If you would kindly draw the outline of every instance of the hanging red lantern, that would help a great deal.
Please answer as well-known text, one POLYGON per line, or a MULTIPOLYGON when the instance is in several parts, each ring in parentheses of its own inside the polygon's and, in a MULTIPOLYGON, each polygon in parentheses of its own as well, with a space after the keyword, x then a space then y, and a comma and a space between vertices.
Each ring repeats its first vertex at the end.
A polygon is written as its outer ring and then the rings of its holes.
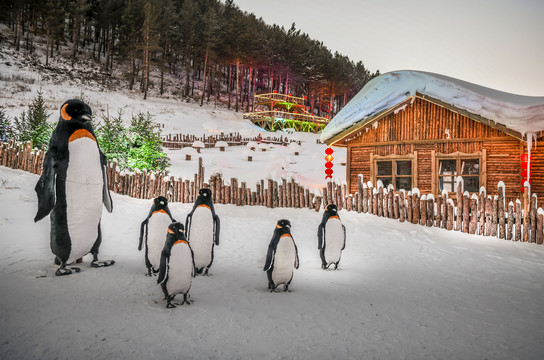
POLYGON ((333 153, 333 149, 331 148, 327 148, 325 151, 326 154, 328 155, 332 155, 333 153))
POLYGON ((528 179, 525 178, 521 179, 521 185, 524 186, 525 182, 527 182, 528 180, 529 185, 532 185, 532 179, 526 180, 528 179))
POLYGON ((326 170, 325 171, 326 176, 325 179, 332 178, 333 170, 332 171, 333 164, 332 162, 333 158, 332 153, 333 155, 333 149, 329 147, 325 150, 326 155, 325 158, 326 161, 325 166, 326 170))
POLYGON ((329 161, 325 163, 325 167, 328 169, 331 169, 333 167, 333 163, 329 161))
POLYGON ((331 155, 327 155, 326 154, 325 159, 327 162, 331 162, 333 160, 333 156, 331 155))
POLYGON ((333 171, 332 168, 328 168, 325 170, 325 174, 328 175, 332 175, 333 171))

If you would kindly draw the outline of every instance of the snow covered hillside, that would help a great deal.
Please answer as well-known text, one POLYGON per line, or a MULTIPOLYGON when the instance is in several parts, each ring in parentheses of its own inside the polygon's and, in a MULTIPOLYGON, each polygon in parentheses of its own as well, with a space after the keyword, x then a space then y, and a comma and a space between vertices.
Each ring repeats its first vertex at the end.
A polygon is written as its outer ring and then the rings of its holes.
MULTIPOLYGON (((286 358, 311 359, 542 359, 544 352, 541 330, 544 314, 542 310, 544 260, 544 247, 423 227, 343 210, 339 213, 347 229, 347 245, 338 271, 325 271, 320 268, 316 231, 322 215, 311 210, 215 205, 222 222, 222 234, 210 277, 195 277, 191 291, 192 305, 166 309, 161 290, 154 278, 147 278, 143 253, 137 250, 139 224, 147 215, 151 202, 113 194, 114 212, 103 214, 103 241, 100 258, 117 260, 113 267, 97 269, 89 267, 90 255, 84 258, 81 273, 58 278, 49 248, 49 218, 33 224, 37 203, 33 189, 38 177, 24 172, 0 167, 0 323, 0 358, 5 359, 277 359, 286 358), (261 269, 276 220, 289 218, 302 265, 295 272, 290 293, 268 293, 266 275, 261 269)), ((192 205, 175 203, 170 207, 176 219, 184 219, 192 205)))

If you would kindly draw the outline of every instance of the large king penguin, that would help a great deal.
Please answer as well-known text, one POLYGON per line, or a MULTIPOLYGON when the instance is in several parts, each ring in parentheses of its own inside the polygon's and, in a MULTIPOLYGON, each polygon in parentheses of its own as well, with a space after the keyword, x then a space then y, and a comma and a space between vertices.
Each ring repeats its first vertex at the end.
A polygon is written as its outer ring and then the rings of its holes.
POLYGON ((271 292, 275 292, 277 287, 282 284, 284 285, 284 291, 288 291, 288 287, 292 279, 293 275, 294 269, 298 269, 299 265, 298 250, 290 232, 290 222, 284 219, 278 221, 272 238, 269 245, 265 264, 263 270, 267 272, 268 282, 268 287, 271 292))
POLYGON ((318 228, 318 248, 320 251, 320 255, 323 269, 329 269, 330 266, 334 264, 334 269, 337 270, 342 251, 345 247, 346 237, 346 230, 339 217, 338 213, 337 206, 333 204, 329 204, 324 212, 322 220, 318 228))
POLYGON ((88 105, 78 100, 68 100, 61 107, 59 121, 51 137, 48 150, 45 155, 42 174, 35 188, 38 198, 38 210, 34 221, 38 221, 50 214, 51 229, 50 234, 50 241, 52 252, 56 256, 55 263, 61 267, 56 270, 56 275, 67 275, 74 271, 79 272, 80 268, 69 268, 65 266, 89 253, 93 255, 92 268, 112 265, 114 260, 98 261, 97 257, 102 239, 100 225, 103 203, 108 212, 112 212, 112 201, 107 185, 106 158, 99 148, 91 124, 92 111, 88 105))
POLYGON ((197 274, 208 275, 209 268, 211 267, 214 257, 214 245, 219 245, 220 221, 219 217, 215 213, 210 189, 201 189, 191 212, 187 215, 186 222, 187 238, 190 242, 194 253, 194 258, 197 274))
POLYGON ((176 306, 172 302, 173 298, 178 294, 183 294, 184 298, 182 304, 186 303, 189 305, 188 295, 191 285, 192 279, 195 275, 194 259, 191 247, 186 239, 184 225, 176 221, 168 226, 166 241, 161 254, 161 259, 157 283, 160 284, 167 301, 167 308, 172 308, 176 306))
POLYGON ((142 250, 144 241, 145 239, 145 263, 148 270, 147 276, 152 276, 152 271, 156 274, 159 270, 161 256, 161 252, 164 246, 165 238, 165 234, 170 224, 177 221, 172 216, 168 206, 168 200, 163 196, 159 196, 153 200, 153 204, 147 217, 141 224, 138 250, 142 250))

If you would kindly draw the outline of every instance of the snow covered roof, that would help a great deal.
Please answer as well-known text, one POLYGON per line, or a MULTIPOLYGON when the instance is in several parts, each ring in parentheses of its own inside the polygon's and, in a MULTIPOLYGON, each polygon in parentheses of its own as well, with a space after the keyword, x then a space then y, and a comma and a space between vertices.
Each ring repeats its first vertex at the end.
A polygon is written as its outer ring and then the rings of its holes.
POLYGON ((499 91, 442 75, 420 71, 402 70, 383 74, 369 81, 357 95, 336 115, 322 132, 321 141, 328 144, 334 143, 355 127, 361 127, 383 114, 388 110, 398 106, 419 94, 430 97, 444 103, 504 126, 523 135, 544 130, 544 97, 523 96, 499 91))

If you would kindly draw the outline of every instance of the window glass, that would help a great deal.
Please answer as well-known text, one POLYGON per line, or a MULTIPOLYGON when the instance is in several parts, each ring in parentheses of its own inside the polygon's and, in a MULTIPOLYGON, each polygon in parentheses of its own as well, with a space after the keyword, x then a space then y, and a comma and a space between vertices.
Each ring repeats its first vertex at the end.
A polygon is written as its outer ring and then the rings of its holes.
POLYGON ((477 176, 466 176, 468 177, 463 177, 464 183, 464 190, 470 192, 478 192, 479 190, 479 177, 477 176))
POLYGON ((409 191, 412 190, 412 181, 411 177, 397 177, 396 180, 396 185, 395 189, 397 190, 402 189, 409 191))
POLYGON ((440 160, 439 163, 439 175, 456 175, 456 160, 440 160))
POLYGON ((391 176, 392 174, 392 162, 390 161, 378 161, 377 164, 377 176, 387 176, 387 175, 391 176))
POLYGON ((479 160, 477 159, 461 159, 461 175, 478 175, 479 173, 479 160))
POLYGON ((396 161, 396 174, 399 175, 411 175, 412 167, 412 162, 409 160, 405 161, 396 161))

